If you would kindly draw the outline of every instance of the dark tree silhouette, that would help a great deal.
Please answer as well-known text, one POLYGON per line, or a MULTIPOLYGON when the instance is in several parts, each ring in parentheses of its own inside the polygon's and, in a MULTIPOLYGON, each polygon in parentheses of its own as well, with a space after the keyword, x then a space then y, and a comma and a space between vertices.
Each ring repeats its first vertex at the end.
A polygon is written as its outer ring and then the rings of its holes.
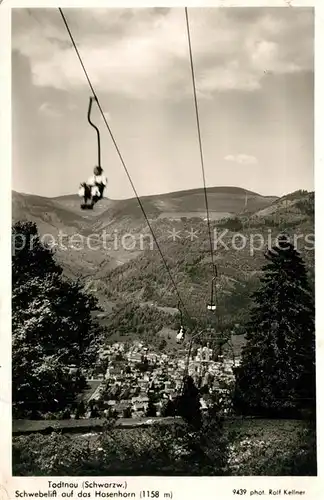
POLYGON ((236 374, 236 385, 234 403, 237 410, 245 414, 276 416, 294 416, 304 409, 315 411, 315 338, 313 297, 308 284, 305 266, 300 254, 289 241, 287 236, 282 235, 278 240, 278 244, 265 253, 268 262, 263 268, 260 288, 254 295, 254 305, 251 312, 251 318, 247 325, 247 342, 242 354, 242 362, 236 374))
POLYGON ((170 417, 170 416, 174 417, 176 414, 176 407, 175 402, 169 399, 168 399, 166 403, 162 406, 161 411, 161 416, 164 417, 170 417))
POLYGON ((101 336, 101 331, 98 325, 91 317, 91 312, 96 304, 96 300, 84 291, 80 283, 69 281, 62 277, 62 270, 55 262, 53 252, 41 243, 37 233, 37 228, 35 224, 27 222, 14 225, 12 232, 14 241, 20 239, 25 242, 24 246, 15 244, 12 262, 12 347, 13 415, 21 417, 39 412, 58 411, 64 409, 74 401, 75 397, 86 385, 80 369, 94 362, 101 336), (75 364, 78 369, 71 374, 67 365, 75 364))
POLYGON ((132 414, 131 407, 127 406, 129 407, 126 407, 123 411, 123 418, 132 418, 132 414))
POLYGON ((182 395, 178 398, 177 403, 177 411, 178 415, 182 416, 185 421, 189 424, 195 428, 199 429, 202 423, 200 407, 200 397, 198 388, 195 385, 193 380, 191 376, 186 376, 184 380, 184 385, 182 395))
POLYGON ((146 411, 146 416, 149 417, 156 417, 156 407, 154 403, 152 398, 150 398, 148 404, 146 411))

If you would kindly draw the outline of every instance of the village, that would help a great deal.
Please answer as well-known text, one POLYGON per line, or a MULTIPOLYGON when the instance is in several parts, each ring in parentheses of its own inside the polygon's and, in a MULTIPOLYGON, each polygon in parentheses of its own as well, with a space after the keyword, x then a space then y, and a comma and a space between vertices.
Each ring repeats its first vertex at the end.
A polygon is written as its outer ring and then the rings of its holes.
MULTIPOLYGON (((130 345, 119 342, 100 348, 97 366, 85 373, 89 389, 83 392, 80 403, 83 409, 76 418, 112 417, 121 418, 130 418, 174 416, 173 402, 181 394, 183 379, 186 373, 193 378, 195 384, 200 390, 200 400, 201 410, 207 410, 209 406, 216 403, 221 413, 228 414, 231 410, 231 395, 235 378, 233 368, 239 364, 239 359, 234 360, 225 356, 218 356, 217 361, 213 360, 213 350, 207 346, 195 348, 188 361, 188 350, 176 354, 158 353, 146 346, 140 342, 134 342, 130 345)), ((72 418, 76 416, 71 414, 72 418)))

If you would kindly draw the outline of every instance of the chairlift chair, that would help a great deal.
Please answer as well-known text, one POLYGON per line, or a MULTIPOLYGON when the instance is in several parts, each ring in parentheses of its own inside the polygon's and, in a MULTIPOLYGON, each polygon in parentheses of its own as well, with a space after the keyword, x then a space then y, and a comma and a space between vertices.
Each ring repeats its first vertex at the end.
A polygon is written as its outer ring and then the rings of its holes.
POLYGON ((215 275, 212 280, 211 285, 211 290, 210 301, 207 306, 207 310, 210 311, 216 311, 217 307, 216 302, 216 283, 215 285, 216 279, 216 275, 215 275))
POLYGON ((178 308, 178 309, 180 313, 180 328, 178 333, 176 337, 177 342, 180 343, 184 338, 185 334, 185 330, 183 326, 183 317, 181 307, 181 305, 179 301, 178 308))
POLYGON ((184 339, 185 333, 183 326, 181 325, 180 329, 176 337, 177 343, 179 343, 184 339))
MULTIPOLYGON (((81 183, 79 188, 78 195, 83 198, 84 202, 81 206, 81 209, 93 209, 94 204, 103 197, 103 193, 105 185, 101 184, 90 185, 85 182, 81 183)), ((98 159, 98 163, 94 170, 94 176, 99 176, 102 174, 103 170, 101 166, 101 153, 100 134, 99 130, 96 126, 91 120, 91 113, 93 101, 98 101, 95 97, 91 96, 89 101, 88 112, 87 116, 89 124, 96 130, 97 137, 98 159)))

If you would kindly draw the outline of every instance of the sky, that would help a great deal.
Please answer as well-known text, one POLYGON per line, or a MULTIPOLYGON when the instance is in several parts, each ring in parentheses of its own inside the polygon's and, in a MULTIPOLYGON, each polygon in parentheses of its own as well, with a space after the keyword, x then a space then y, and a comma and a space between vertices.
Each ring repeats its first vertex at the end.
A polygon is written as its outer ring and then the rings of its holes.
MULTIPOLYGON (((313 146, 314 124, 313 10, 308 8, 235 7, 231 8, 197 8, 188 10, 207 186, 238 186, 266 195, 280 195, 300 189, 314 190, 314 155, 313 146)), ((185 13, 183 8, 127 9, 64 9, 64 13, 98 97, 137 192, 140 196, 195 188, 203 186, 191 75, 185 13)), ((51 197, 76 193, 80 183, 88 178, 97 162, 97 145, 95 132, 86 119, 91 92, 58 9, 12 9, 12 188, 17 191, 51 197)), ((101 130, 102 164, 108 180, 107 196, 112 199, 131 198, 134 193, 98 109, 94 104, 92 118, 101 130)))

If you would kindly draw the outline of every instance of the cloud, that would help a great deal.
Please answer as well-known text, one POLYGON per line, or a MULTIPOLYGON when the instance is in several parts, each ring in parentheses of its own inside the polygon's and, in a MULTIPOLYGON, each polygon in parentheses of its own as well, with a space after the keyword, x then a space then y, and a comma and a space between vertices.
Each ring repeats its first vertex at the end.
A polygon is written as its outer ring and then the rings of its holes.
POLYGON ((39 113, 40 113, 48 117, 52 117, 54 118, 62 116, 61 112, 55 108, 52 104, 48 102, 44 102, 39 108, 39 113))
MULTIPOLYGON (((91 79, 98 91, 121 94, 134 98, 182 98, 192 95, 186 27, 183 9, 66 9, 65 14, 91 79)), ((313 15, 311 9, 259 8, 237 8, 205 9, 189 9, 189 15, 197 88, 200 96, 209 97, 215 92, 236 90, 253 91, 260 89, 266 76, 313 70, 313 15)), ((13 13, 13 48, 30 60, 34 85, 52 87, 65 90, 84 88, 87 83, 58 11, 51 9, 29 9, 30 13, 23 9, 15 9, 13 13)))
POLYGON ((225 156, 224 160, 240 164, 245 164, 245 165, 249 164, 249 165, 253 164, 257 164, 258 162, 257 158, 251 155, 243 154, 238 154, 234 155, 229 155, 225 156))

